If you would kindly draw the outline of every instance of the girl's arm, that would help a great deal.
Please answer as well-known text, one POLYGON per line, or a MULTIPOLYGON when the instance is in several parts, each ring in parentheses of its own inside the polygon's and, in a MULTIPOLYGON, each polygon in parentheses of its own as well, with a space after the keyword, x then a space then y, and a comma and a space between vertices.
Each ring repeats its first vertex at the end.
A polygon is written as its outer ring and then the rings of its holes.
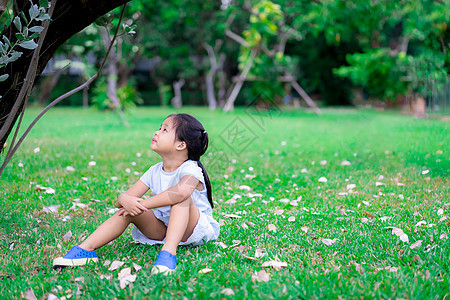
POLYGON ((145 207, 140 204, 141 198, 149 189, 140 179, 134 185, 129 188, 126 192, 121 194, 118 198, 115 205, 119 208, 124 208, 126 211, 138 213, 141 211, 148 211, 145 207))
POLYGON ((151 209, 164 206, 174 205, 188 199, 196 188, 202 191, 203 185, 199 180, 192 176, 187 175, 182 178, 178 184, 157 195, 145 200, 139 202, 147 209, 151 209))

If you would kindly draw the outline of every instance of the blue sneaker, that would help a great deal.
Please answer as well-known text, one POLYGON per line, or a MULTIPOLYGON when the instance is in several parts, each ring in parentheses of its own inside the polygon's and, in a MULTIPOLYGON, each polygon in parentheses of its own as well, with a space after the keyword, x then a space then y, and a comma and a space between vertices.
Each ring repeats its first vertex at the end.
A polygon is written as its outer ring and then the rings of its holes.
POLYGON ((152 268, 151 273, 153 275, 161 273, 165 275, 175 272, 176 264, 176 260, 177 262, 176 256, 168 252, 163 250, 159 254, 155 263, 152 268))
POLYGON ((98 258, 95 251, 88 251, 81 248, 77 246, 73 246, 67 254, 62 257, 59 257, 53 260, 53 269, 60 268, 70 266, 72 267, 77 266, 81 266, 86 264, 89 262, 98 262, 98 258))

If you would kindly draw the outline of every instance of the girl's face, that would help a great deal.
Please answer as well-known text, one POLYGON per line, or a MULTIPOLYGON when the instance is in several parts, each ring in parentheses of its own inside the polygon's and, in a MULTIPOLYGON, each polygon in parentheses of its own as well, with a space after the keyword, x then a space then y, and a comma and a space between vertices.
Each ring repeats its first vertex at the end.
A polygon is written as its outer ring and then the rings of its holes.
POLYGON ((159 154, 167 154, 172 152, 176 150, 177 146, 180 142, 176 140, 175 129, 173 125, 173 121, 172 118, 167 118, 161 125, 160 129, 154 133, 151 144, 150 148, 154 151, 159 154))

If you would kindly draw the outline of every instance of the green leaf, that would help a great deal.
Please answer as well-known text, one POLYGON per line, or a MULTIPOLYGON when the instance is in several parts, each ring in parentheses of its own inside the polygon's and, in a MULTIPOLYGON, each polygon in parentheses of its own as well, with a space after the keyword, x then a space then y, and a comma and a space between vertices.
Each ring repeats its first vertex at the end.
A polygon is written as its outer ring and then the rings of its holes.
POLYGON ((10 41, 9 40, 6 36, 3 36, 3 39, 6 44, 10 47, 12 46, 10 41))
POLYGON ((22 52, 14 51, 13 51, 10 53, 10 57, 6 58, 4 62, 5 64, 9 64, 8 63, 16 61, 19 57, 20 58, 23 53, 22 52))
POLYGON ((36 20, 41 21, 50 20, 50 16, 48 14, 44 14, 44 15, 37 18, 36 19, 36 20))
POLYGON ((35 40, 29 40, 31 41, 26 41, 19 44, 19 46, 21 46, 23 48, 31 50, 35 49, 38 45, 38 44, 33 41, 35 40))
POLYGON ((13 21, 14 24, 17 29, 21 32, 22 30, 22 25, 19 17, 17 16, 16 16, 13 21))
POLYGON ((42 7, 46 8, 50 8, 50 4, 48 0, 39 0, 39 5, 42 7))
POLYGON ((27 23, 28 25, 28 21, 23 11, 21 11, 20 14, 22 18, 26 25, 27 23))
POLYGON ((32 5, 31 6, 29 10, 29 15, 31 20, 35 19, 39 14, 39 9, 37 5, 35 4, 33 5, 31 1, 30 1, 32 5))
POLYGON ((23 34, 21 33, 16 33, 15 35, 18 40, 21 41, 25 40, 25 38, 23 34))
POLYGON ((0 76, 0 82, 2 82, 6 80, 7 80, 7 79, 9 76, 9 74, 4 74, 0 76))
POLYGON ((40 26, 34 26, 30 28, 29 27, 29 31, 39 33, 43 31, 44 27, 40 26))

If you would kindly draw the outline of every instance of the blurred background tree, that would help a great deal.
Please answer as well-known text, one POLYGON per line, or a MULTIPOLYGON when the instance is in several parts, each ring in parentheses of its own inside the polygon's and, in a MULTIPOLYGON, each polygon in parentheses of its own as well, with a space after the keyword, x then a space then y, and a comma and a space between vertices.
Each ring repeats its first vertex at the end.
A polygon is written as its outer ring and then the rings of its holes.
MULTIPOLYGON (((287 74, 294 76, 314 99, 326 105, 352 105, 356 94, 395 105, 401 104, 404 95, 427 96, 428 82, 438 82, 441 86, 448 81, 450 37, 448 26, 449 1, 426 0, 396 1, 382 1, 362 0, 357 2, 337 0, 303 1, 255 1, 243 0, 215 2, 172 0, 163 2, 134 0, 129 3, 124 22, 136 32, 131 37, 124 32, 117 40, 107 76, 83 95, 74 95, 63 104, 69 105, 94 104, 101 108, 114 108, 114 97, 118 97, 120 106, 129 107, 135 104, 156 105, 206 105, 211 109, 222 107, 233 92, 236 81, 254 51, 253 63, 246 76, 253 79, 263 78, 267 81, 243 82, 241 91, 233 102, 237 105, 249 104, 257 95, 263 95, 270 101, 281 102, 289 91, 276 78, 287 74)), ((38 91, 44 96, 39 97, 41 104, 59 93, 47 91, 53 89, 61 90, 93 72, 105 49, 104 28, 110 29, 117 22, 118 12, 114 11, 71 39, 60 48, 49 71, 41 79, 38 91)))

